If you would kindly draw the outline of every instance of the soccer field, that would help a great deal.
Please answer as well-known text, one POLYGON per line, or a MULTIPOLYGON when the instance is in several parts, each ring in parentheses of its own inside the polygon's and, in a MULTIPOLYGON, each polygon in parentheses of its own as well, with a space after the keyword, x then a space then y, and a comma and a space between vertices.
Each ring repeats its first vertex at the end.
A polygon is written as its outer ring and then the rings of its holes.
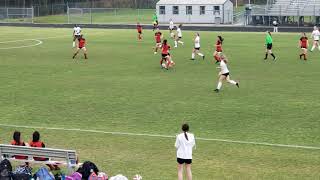
MULTIPOLYGON (((76 60, 72 60, 72 29, 0 27, 1 34, 0 55, 1 106, 0 111, 0 143, 9 143, 14 130, 21 130, 24 141, 29 141, 34 130, 39 130, 47 147, 77 150, 81 161, 90 160, 96 163, 100 169, 111 175, 122 173, 130 178, 137 173, 147 180, 176 180, 176 154, 174 146, 174 136, 180 132, 180 125, 187 121, 196 137, 197 146, 195 151, 192 169, 195 180, 232 179, 320 179, 320 110, 320 85, 318 79, 320 75, 319 51, 310 52, 307 63, 298 59, 300 51, 298 47, 299 33, 281 33, 273 35, 274 43, 274 52, 279 60, 263 62, 265 33, 216 32, 201 32, 201 50, 207 56, 204 61, 198 57, 196 61, 190 61, 194 32, 183 32, 185 45, 171 51, 176 67, 167 71, 159 68, 160 55, 154 55, 152 48, 154 44, 153 31, 144 31, 144 39, 140 43, 136 39, 136 30, 119 30, 83 29, 87 44, 89 58, 86 62, 80 54, 76 60), (240 81, 240 89, 225 83, 218 94, 213 91, 216 87, 218 71, 213 61, 212 54, 217 34, 225 37, 224 50, 230 61, 228 66, 231 72, 231 78, 240 81), (260 144, 269 142, 269 146, 260 144), (290 145, 285 148, 280 145, 290 145)), ((166 29, 165 36, 169 37, 166 29)), ((173 46, 173 41, 168 41, 173 46)))

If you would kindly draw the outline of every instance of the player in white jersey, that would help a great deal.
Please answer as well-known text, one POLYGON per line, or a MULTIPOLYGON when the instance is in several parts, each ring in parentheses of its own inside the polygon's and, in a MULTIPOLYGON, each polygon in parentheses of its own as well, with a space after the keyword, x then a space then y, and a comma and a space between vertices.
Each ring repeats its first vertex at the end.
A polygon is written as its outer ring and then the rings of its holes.
POLYGON ((172 20, 173 19, 170 19, 169 26, 169 30, 171 38, 174 38, 174 31, 173 33, 174 28, 174 24, 172 20))
POLYGON ((215 92, 219 92, 222 86, 222 81, 225 80, 229 83, 230 83, 237 86, 239 89, 239 83, 233 80, 230 80, 230 74, 229 70, 227 66, 228 61, 226 57, 223 55, 221 55, 220 58, 221 58, 219 67, 216 67, 220 69, 219 76, 218 74, 219 80, 216 90, 215 88, 215 92))
POLYGON ((75 25, 73 29, 73 47, 76 47, 76 42, 75 44, 76 39, 79 39, 81 35, 81 28, 79 26, 75 25))
POLYGON ((199 33, 196 33, 195 36, 194 43, 194 47, 192 52, 192 56, 191 60, 194 60, 195 58, 195 54, 196 54, 202 57, 204 61, 205 56, 203 56, 205 55, 200 52, 200 37, 199 33))
POLYGON ((181 41, 182 37, 182 31, 181 30, 182 24, 180 24, 177 28, 177 36, 175 40, 175 47, 178 47, 178 43, 182 44, 183 46, 184 42, 181 41))
POLYGON ((311 53, 315 48, 315 47, 319 47, 318 48, 320 51, 319 41, 320 33, 318 27, 314 26, 314 29, 311 35, 313 39, 313 45, 311 49, 311 53))

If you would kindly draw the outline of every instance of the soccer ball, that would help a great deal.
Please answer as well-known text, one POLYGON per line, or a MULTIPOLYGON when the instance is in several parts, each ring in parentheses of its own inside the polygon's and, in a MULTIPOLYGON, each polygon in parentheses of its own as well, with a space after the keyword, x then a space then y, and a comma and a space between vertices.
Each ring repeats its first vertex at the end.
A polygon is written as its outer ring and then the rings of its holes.
POLYGON ((163 62, 161 66, 164 68, 167 68, 166 64, 164 63, 163 62))

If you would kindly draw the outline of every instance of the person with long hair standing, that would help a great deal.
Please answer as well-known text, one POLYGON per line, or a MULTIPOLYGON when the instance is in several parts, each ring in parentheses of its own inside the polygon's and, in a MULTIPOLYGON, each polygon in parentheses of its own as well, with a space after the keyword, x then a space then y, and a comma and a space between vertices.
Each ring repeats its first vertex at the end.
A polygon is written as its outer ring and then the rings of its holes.
POLYGON ((300 47, 302 52, 299 57, 300 57, 300 60, 303 56, 305 61, 306 59, 307 61, 307 54, 309 43, 308 44, 308 39, 305 33, 302 33, 302 35, 300 39, 299 44, 300 47))
POLYGON ((192 165, 192 154, 193 148, 195 145, 195 139, 193 134, 191 133, 189 133, 189 125, 187 124, 183 124, 182 126, 182 130, 183 132, 178 135, 177 135, 176 139, 175 146, 177 150, 177 154, 178 172, 178 180, 183 180, 183 165, 185 165, 186 170, 187 180, 192 180, 191 163, 192 165))
POLYGON ((266 34, 265 44, 266 48, 265 56, 264 60, 267 60, 268 56, 269 53, 273 58, 273 60, 276 60, 276 58, 272 51, 273 41, 271 34, 271 32, 269 31, 267 31, 266 34))

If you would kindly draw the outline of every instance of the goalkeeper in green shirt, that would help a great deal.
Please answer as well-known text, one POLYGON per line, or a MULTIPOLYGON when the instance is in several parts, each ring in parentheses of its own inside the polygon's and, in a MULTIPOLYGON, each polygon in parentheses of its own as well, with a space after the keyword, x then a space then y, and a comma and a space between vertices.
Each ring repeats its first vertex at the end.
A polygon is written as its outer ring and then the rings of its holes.
POLYGON ((158 17, 156 12, 155 12, 152 18, 153 20, 153 31, 156 29, 158 29, 158 17))
POLYGON ((273 58, 273 60, 276 60, 276 58, 274 54, 272 52, 272 45, 273 41, 270 31, 267 31, 267 33, 265 41, 266 51, 264 60, 267 60, 268 56, 269 53, 273 58))

